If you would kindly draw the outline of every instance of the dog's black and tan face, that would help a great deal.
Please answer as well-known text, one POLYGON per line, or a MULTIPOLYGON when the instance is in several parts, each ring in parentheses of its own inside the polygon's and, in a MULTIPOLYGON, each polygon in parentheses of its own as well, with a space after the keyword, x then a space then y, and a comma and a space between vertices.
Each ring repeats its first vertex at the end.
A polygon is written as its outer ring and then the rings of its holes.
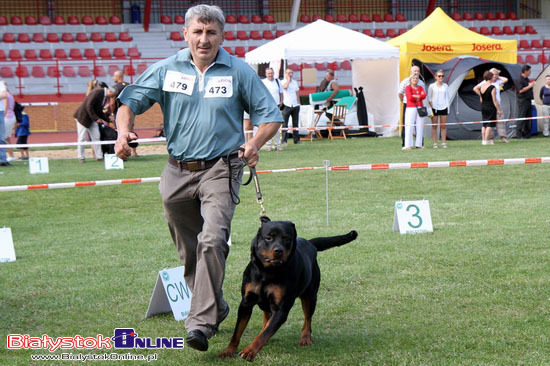
POLYGON ((262 224, 256 236, 252 242, 252 256, 257 260, 261 262, 264 268, 275 268, 284 265, 293 254, 296 248, 296 241, 297 235, 295 226, 292 222, 286 221, 271 221, 267 218, 262 218, 262 224))

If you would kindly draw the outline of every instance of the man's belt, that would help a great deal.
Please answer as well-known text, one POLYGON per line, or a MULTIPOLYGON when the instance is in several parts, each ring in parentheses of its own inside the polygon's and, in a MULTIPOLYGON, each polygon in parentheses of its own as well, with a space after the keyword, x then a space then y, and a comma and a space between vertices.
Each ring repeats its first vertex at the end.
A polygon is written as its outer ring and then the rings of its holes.
MULTIPOLYGON (((208 160, 204 160, 186 161, 178 160, 170 156, 168 162, 170 164, 177 167, 181 170, 195 171, 199 171, 208 169, 212 167, 222 158, 227 161, 227 156, 222 156, 212 159, 208 160)), ((236 153, 229 156, 229 160, 239 157, 237 153, 236 153)))

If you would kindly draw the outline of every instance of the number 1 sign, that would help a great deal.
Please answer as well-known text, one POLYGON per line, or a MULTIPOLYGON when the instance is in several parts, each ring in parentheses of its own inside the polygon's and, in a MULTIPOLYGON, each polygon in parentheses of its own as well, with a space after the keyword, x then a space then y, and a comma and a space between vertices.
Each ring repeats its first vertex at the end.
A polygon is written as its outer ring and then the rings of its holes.
POLYGON ((433 232, 433 229, 429 204, 429 201, 424 200, 420 201, 399 201, 395 202, 393 231, 400 231, 401 234, 420 233, 427 232, 433 232))

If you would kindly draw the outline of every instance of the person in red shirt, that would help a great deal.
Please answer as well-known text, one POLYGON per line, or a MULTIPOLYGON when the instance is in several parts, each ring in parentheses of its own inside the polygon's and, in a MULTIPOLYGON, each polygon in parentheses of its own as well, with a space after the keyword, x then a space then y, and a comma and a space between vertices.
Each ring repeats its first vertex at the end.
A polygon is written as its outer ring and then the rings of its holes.
POLYGON ((413 133, 416 128, 416 140, 414 144, 417 148, 423 149, 424 117, 420 117, 418 113, 417 107, 423 107, 423 101, 426 97, 426 92, 422 86, 418 85, 419 77, 418 75, 412 75, 410 81, 410 85, 406 86, 405 91, 406 99, 407 103, 405 113, 405 144, 402 150, 410 150, 413 146, 413 133))

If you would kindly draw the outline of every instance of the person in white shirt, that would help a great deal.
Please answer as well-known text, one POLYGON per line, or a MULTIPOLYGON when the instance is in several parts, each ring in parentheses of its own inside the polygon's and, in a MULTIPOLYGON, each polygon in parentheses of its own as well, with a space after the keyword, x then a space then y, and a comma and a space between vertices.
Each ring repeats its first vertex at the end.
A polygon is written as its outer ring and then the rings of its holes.
MULTIPOLYGON (((4 107, 4 99, 7 98, 7 93, 4 82, 0 82, 0 145, 6 144, 5 137, 4 107)), ((0 166, 12 166, 7 160, 6 149, 4 148, 0 148, 0 166)))
POLYGON ((438 70, 436 73, 436 82, 431 84, 430 85, 428 91, 428 101, 433 112, 432 123, 432 129, 433 149, 438 148, 438 143, 437 128, 439 123, 442 145, 443 149, 447 147, 446 142, 446 123, 448 114, 449 102, 448 84, 443 82, 445 74, 443 70, 438 70))
MULTIPOLYGON (((283 92, 283 106, 282 114, 284 121, 283 128, 288 126, 289 117, 292 117, 292 124, 294 128, 299 128, 299 114, 300 110, 299 95, 299 87, 297 82, 292 79, 293 75, 293 70, 288 67, 285 71, 285 77, 282 82, 283 92)), ((299 132, 296 130, 292 132, 294 144, 301 144, 299 132)), ((283 133, 283 143, 287 143, 287 133, 285 129, 283 133)))
MULTIPOLYGON (((496 93, 496 97, 499 105, 501 105, 501 99, 500 92, 502 87, 509 79, 500 75, 500 70, 492 67, 489 71, 493 74, 492 83, 495 87, 496 93)), ((503 143, 509 143, 509 140, 507 138, 506 127, 506 123, 500 121, 497 125, 497 131, 503 143)), ((473 88, 474 92, 479 95, 481 101, 481 88, 485 81, 482 81, 473 88)))
MULTIPOLYGON (((261 80, 267 88, 270 93, 278 106, 281 110, 283 99, 283 92, 282 83, 276 78, 274 78, 274 72, 273 68, 267 68, 265 71, 266 78, 261 80)), ((274 137, 267 142, 263 147, 269 152, 272 148, 278 150, 282 150, 281 143, 280 145, 281 140, 280 129, 274 136, 274 137)))

